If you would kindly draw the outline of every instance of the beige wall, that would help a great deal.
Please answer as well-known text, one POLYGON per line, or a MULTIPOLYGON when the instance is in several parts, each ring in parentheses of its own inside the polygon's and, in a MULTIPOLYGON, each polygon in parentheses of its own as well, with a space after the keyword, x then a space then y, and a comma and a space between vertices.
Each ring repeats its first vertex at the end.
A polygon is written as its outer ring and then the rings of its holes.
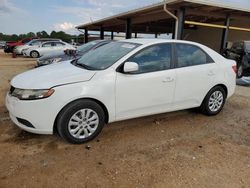
MULTIPOLYGON (((223 29, 207 27, 200 26, 199 25, 197 30, 185 29, 184 32, 184 39, 187 40, 198 42, 204 44, 217 51, 221 50, 220 49, 221 40, 222 36, 222 30, 223 29)), ((250 40, 250 32, 231 30, 229 32, 228 41, 231 42, 242 40, 250 40)), ((242 21, 233 20, 230 24, 231 26, 240 27, 250 28, 250 21, 242 21)), ((221 23, 215 23, 218 24, 223 24, 221 23)))

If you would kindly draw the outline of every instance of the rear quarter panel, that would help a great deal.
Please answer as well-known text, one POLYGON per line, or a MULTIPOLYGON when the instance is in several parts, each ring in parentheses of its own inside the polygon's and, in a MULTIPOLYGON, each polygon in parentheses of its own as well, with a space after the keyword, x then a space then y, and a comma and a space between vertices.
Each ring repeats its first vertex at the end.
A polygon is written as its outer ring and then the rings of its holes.
POLYGON ((234 94, 236 86, 236 74, 233 69, 232 67, 235 65, 236 65, 236 61, 227 59, 223 57, 223 56, 211 49, 205 46, 201 45, 206 52, 208 52, 208 53, 215 62, 217 66, 216 67, 216 75, 217 75, 215 80, 213 80, 214 84, 213 82, 214 85, 222 84, 226 86, 228 90, 228 94, 227 96, 228 98, 234 94))

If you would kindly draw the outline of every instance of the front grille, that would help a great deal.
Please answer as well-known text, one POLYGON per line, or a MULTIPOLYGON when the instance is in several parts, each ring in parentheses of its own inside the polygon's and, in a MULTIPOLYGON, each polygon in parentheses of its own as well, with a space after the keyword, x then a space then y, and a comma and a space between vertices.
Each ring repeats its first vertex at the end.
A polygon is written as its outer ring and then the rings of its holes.
POLYGON ((10 94, 12 94, 14 92, 15 88, 16 87, 11 86, 9 93, 10 94))

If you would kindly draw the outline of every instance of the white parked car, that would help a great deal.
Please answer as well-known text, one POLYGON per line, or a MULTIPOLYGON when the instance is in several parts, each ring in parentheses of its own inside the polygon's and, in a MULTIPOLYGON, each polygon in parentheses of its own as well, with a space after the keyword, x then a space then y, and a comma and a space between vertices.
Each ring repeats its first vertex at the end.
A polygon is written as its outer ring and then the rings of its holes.
POLYGON ((49 53, 59 51, 63 51, 67 49, 76 49, 75 47, 65 42, 61 41, 49 41, 42 43, 40 46, 32 48, 34 47, 32 47, 25 50, 23 50, 23 55, 26 56, 34 58, 37 58, 49 53))
POLYGON ((226 59, 216 52, 201 44, 191 42, 174 40, 144 39, 131 39, 117 42, 112 42, 86 54, 78 60, 65 62, 34 69, 16 76, 11 82, 11 88, 6 98, 6 104, 12 121, 21 128, 32 133, 45 134, 52 134, 56 132, 67 141, 73 143, 82 143, 90 140, 98 135, 106 123, 144 116, 191 108, 199 107, 202 113, 209 115, 216 115, 221 111, 227 98, 234 94, 236 82, 236 62, 226 59))
POLYGON ((39 47, 43 42, 54 41, 62 41, 59 39, 45 38, 42 38, 38 39, 34 39, 29 42, 25 44, 20 46, 16 46, 14 49, 14 53, 18 55, 22 55, 23 53, 23 51, 33 48, 34 49, 39 47))

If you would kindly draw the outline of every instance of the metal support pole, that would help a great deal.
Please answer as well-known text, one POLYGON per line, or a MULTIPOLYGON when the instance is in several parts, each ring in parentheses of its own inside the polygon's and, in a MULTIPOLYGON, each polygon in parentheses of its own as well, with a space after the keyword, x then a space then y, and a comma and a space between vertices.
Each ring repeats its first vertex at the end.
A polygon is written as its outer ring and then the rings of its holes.
POLYGON ((101 25, 100 30, 100 39, 103 40, 104 38, 104 29, 101 25))
POLYGON ((137 38, 137 31, 134 35, 134 38, 137 38))
MULTIPOLYGON (((175 34, 173 34, 174 38, 172 39, 177 39, 177 35, 178 31, 179 20, 177 16, 172 13, 167 9, 167 3, 165 3, 163 8, 165 12, 173 18, 175 19, 175 29, 173 33, 175 34)), ((176 14, 176 12, 174 13, 176 14)))
POLYGON ((184 29, 185 19, 185 10, 184 8, 180 8, 177 13, 178 21, 179 19, 178 26, 177 39, 180 40, 184 39, 183 38, 184 29))
POLYGON ((226 47, 226 43, 227 45, 229 31, 230 23, 230 15, 227 15, 226 17, 225 24, 226 28, 224 29, 223 30, 222 34, 221 47, 220 49, 221 51, 225 49, 226 47))
POLYGON ((115 32, 111 31, 111 40, 114 40, 114 33, 115 32))
POLYGON ((131 39, 132 35, 132 30, 131 25, 132 27, 131 18, 127 18, 126 23, 126 39, 131 39))
POLYGON ((88 29, 85 29, 84 38, 84 43, 88 43, 88 29))

